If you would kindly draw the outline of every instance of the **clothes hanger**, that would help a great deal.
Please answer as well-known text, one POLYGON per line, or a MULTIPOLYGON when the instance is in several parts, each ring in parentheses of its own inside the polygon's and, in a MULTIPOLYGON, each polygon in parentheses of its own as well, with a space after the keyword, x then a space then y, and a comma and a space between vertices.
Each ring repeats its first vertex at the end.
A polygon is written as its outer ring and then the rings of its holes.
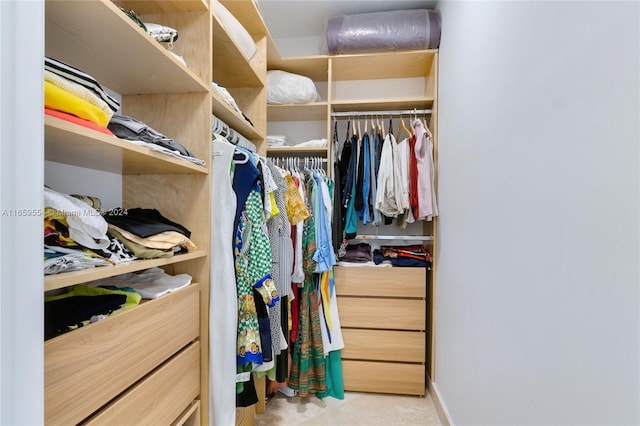
POLYGON ((239 154, 243 156, 243 158, 241 159, 235 159, 233 160, 235 164, 246 164, 249 160, 249 154, 239 149, 236 149, 234 152, 234 156, 235 158, 235 154, 239 154))
POLYGON ((427 124, 427 122, 426 113, 422 123, 427 133, 430 138, 433 138, 433 135, 429 128, 427 124))
POLYGON ((400 125, 401 125, 399 137, 397 141, 398 143, 400 142, 402 138, 401 137, 403 131, 406 133, 408 138, 410 138, 414 135, 413 134, 407 127, 403 119, 402 114, 400 116, 400 125))

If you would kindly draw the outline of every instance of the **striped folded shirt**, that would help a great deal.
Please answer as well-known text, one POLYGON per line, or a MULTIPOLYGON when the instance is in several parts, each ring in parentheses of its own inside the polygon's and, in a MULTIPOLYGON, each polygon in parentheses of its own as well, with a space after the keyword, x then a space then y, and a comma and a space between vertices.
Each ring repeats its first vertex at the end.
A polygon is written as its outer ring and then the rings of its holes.
POLYGON ((64 77, 73 82, 80 84, 93 92, 109 106, 109 108, 115 112, 119 109, 120 105, 119 101, 108 94, 94 78, 88 74, 80 70, 53 58, 45 57, 45 70, 52 72, 60 76, 64 77))

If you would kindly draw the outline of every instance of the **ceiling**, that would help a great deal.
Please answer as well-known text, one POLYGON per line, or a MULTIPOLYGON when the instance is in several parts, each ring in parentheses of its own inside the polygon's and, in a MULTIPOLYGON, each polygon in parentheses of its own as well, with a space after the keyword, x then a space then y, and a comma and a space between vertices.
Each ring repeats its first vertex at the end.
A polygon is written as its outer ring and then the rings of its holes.
POLYGON ((438 2, 433 0, 301 0, 256 0, 266 25, 272 37, 277 43, 277 39, 319 36, 324 34, 327 20, 331 17, 346 14, 365 13, 409 9, 435 9, 438 2))

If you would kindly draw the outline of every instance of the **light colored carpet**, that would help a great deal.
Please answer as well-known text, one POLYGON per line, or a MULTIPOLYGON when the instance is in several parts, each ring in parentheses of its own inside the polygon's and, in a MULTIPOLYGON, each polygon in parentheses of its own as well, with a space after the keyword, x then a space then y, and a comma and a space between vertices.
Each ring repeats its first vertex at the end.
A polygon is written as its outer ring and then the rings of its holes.
POLYGON ((395 426, 408 425, 441 426, 438 416, 430 396, 422 397, 364 393, 346 392, 343 400, 328 397, 322 400, 314 396, 303 398, 298 396, 288 397, 278 391, 266 404, 265 414, 256 414, 255 426, 286 426, 309 425, 351 426, 356 425, 376 425, 395 426))

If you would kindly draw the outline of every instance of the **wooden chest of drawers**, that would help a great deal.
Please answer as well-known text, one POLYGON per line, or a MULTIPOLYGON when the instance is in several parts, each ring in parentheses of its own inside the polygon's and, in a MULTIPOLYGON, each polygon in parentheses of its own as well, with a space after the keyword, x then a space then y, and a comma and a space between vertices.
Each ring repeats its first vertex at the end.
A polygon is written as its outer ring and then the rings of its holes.
POLYGON ((58 336, 45 342, 45 420, 47 424, 78 424, 91 416, 90 424, 168 424, 179 416, 199 394, 200 367, 199 326, 199 284, 192 285, 157 299, 146 301, 135 307, 101 321, 58 336), (164 416, 154 416, 153 411, 164 416))
POLYGON ((345 267, 341 266, 334 269, 335 284, 341 325, 345 346, 342 352, 344 382, 345 390, 397 394, 426 395, 426 345, 427 313, 426 268, 345 267))

